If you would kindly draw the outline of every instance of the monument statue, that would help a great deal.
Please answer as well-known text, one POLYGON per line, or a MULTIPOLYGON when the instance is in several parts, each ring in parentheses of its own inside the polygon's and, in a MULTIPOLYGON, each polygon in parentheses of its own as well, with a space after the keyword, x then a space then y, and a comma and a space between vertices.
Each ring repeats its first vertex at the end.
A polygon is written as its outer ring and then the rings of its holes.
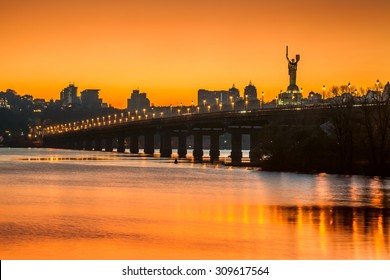
POLYGON ((299 89, 297 85, 296 84, 296 78, 297 68, 297 64, 300 59, 300 55, 298 54, 296 55, 296 59, 292 59, 290 60, 288 56, 288 46, 286 46, 286 57, 288 61, 289 74, 290 78, 290 84, 288 87, 287 92, 299 92, 299 89))

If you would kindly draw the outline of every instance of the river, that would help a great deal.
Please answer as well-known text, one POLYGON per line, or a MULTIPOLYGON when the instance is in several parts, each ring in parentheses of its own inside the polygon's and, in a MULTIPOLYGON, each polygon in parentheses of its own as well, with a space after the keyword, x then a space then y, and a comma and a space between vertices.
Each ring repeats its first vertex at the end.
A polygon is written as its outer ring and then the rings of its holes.
POLYGON ((177 165, 170 159, 136 156, 125 154, 48 149, 0 148, 0 259, 290 259, 390 259, 390 182, 388 178, 318 174, 303 174, 260 171, 254 168, 231 167, 221 164, 193 163, 189 160, 180 160, 177 165))

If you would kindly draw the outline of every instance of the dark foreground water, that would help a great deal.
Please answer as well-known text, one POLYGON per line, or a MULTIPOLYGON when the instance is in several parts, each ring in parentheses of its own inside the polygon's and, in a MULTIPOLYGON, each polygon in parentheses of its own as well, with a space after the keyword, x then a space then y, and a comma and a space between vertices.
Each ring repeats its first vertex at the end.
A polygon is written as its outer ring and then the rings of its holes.
POLYGON ((341 176, 324 174, 312 175, 260 171, 252 169, 226 167, 222 165, 194 164, 186 160, 174 165, 173 160, 97 152, 88 152, 42 149, 15 149, 1 148, 0 156, 0 259, 390 259, 390 180, 382 178, 357 176, 341 176))

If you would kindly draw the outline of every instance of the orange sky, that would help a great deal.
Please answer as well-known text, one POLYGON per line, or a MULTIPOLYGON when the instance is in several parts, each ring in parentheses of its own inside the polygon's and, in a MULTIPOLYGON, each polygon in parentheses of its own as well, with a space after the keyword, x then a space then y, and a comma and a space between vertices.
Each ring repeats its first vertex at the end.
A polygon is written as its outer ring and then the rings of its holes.
POLYGON ((297 53, 302 56, 298 66, 297 84, 304 89, 304 97, 311 90, 321 92, 323 83, 328 86, 351 83, 356 86, 372 86, 378 78, 383 82, 390 80, 390 44, 388 14, 390 10, 390 0, 329 0, 320 2, 311 0, 276 0, 270 1, 250 0, 198 1, 167 0, 163 1, 151 0, 136 1, 128 0, 100 0, 36 1, 2 0, 0 4, 1 15, 0 20, 0 90, 11 88, 22 94, 31 94, 36 98, 58 99, 60 90, 73 81, 81 90, 88 88, 100 88, 103 100, 117 107, 124 108, 132 90, 138 88, 148 96, 154 105, 190 104, 191 100, 197 101, 197 89, 229 89, 234 82, 241 92, 251 79, 260 92, 264 91, 267 100, 274 98, 281 89, 286 90, 289 81, 284 46, 289 45, 291 58, 297 53))

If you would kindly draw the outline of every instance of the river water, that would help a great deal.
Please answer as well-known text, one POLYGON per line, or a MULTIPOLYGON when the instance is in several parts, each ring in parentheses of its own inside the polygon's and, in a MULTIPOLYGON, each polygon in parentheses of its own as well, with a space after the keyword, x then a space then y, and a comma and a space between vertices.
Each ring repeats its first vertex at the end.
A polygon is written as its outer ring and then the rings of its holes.
POLYGON ((386 178, 321 174, 302 174, 260 171, 256 169, 228 167, 222 164, 195 164, 188 160, 182 160, 176 165, 173 160, 112 153, 42 149, 17 149, 1 148, 0 156, 0 259, 390 259, 390 180, 386 178))

